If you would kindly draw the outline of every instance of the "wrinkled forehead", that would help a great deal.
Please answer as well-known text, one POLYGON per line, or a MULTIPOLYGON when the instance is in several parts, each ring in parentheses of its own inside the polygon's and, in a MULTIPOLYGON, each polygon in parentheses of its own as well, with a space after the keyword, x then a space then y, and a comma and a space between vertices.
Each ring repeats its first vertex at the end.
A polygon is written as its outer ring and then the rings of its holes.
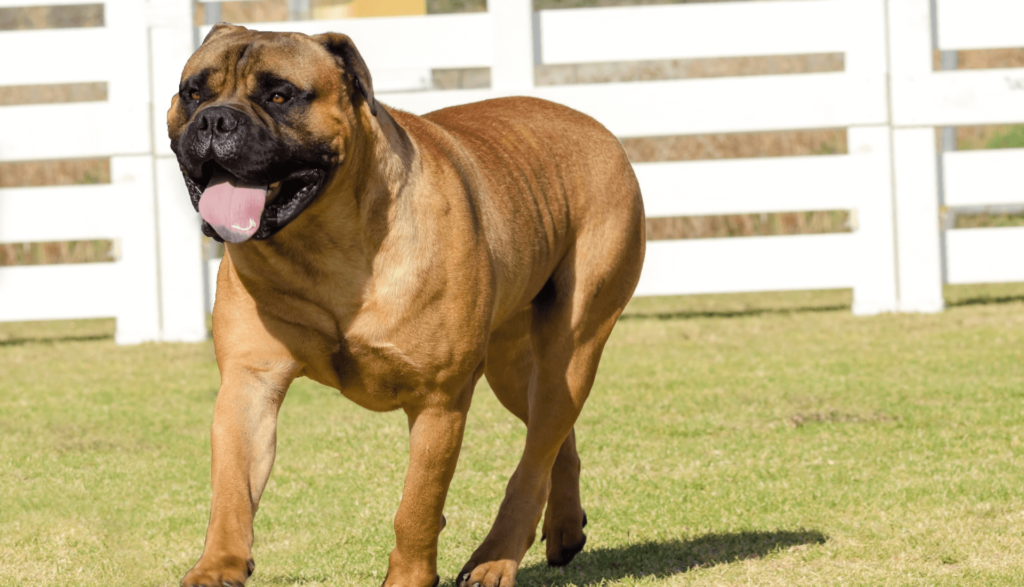
POLYGON ((182 82, 196 76, 202 76, 206 84, 213 90, 229 85, 252 83, 267 75, 286 80, 304 89, 320 88, 333 86, 338 78, 336 62, 326 49, 306 35, 298 33, 278 33, 244 30, 224 33, 203 43, 188 61, 182 75, 182 82))

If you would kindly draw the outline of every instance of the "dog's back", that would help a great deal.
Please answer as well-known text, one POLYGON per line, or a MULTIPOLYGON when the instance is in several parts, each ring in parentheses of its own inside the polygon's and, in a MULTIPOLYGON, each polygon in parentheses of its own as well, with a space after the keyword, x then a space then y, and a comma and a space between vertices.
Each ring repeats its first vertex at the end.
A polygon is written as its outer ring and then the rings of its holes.
POLYGON ((421 117, 437 126, 429 129, 414 123, 405 128, 430 133, 434 155, 450 160, 461 176, 460 181, 481 211, 482 229, 497 250, 518 252, 514 257, 497 259, 506 274, 531 273, 529 280, 515 280, 521 287, 499 293, 500 303, 512 311, 535 296, 578 242, 594 241, 609 251, 627 251, 639 244, 641 258, 645 228, 642 199, 635 175, 619 140, 596 120, 571 108, 536 98, 516 97, 490 100, 436 111, 421 117), (464 165, 466 159, 476 164, 471 168, 464 165))

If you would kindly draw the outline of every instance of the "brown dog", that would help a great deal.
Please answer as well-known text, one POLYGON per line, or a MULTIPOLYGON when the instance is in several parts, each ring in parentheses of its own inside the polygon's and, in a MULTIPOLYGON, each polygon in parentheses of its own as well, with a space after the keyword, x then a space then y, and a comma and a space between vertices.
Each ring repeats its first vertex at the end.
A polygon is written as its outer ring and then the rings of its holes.
POLYGON ((563 106, 528 98, 498 99, 416 116, 377 104, 367 68, 348 36, 264 33, 218 24, 188 62, 168 116, 170 138, 206 233, 228 242, 218 277, 213 336, 222 379, 212 426, 212 506, 204 553, 181 583, 187 586, 242 585, 252 571, 253 519, 274 461, 277 412, 292 380, 301 375, 335 388, 358 405, 377 411, 404 409, 411 430, 410 462, 401 503, 394 521, 396 540, 384 586, 429 587, 437 583, 436 556, 446 494, 454 472, 473 389, 484 374, 502 404, 528 425, 526 444, 491 531, 460 572, 457 584, 510 587, 542 515, 548 561, 563 566, 583 547, 585 518, 579 496, 579 468, 573 426, 590 391, 604 344, 637 283, 644 254, 644 215, 638 183, 618 140, 593 119, 563 106))

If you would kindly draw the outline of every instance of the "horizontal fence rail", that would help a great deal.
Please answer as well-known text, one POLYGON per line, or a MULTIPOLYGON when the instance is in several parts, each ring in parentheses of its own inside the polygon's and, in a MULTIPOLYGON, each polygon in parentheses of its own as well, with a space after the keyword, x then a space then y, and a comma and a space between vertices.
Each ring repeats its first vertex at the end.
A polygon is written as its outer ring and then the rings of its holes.
POLYGON ((25 105, 0 107, 0 161, 13 161, 47 159, 63 159, 149 153, 151 149, 150 122, 151 111, 148 104, 116 104, 108 102, 82 102, 84 103, 25 105))
POLYGON ((838 73, 813 74, 596 84, 539 87, 517 92, 495 92, 488 90, 459 90, 416 93, 386 93, 379 96, 382 102, 416 113, 424 113, 443 108, 506 95, 528 95, 561 103, 593 116, 620 137, 823 128, 862 125, 886 124, 887 116, 884 98, 885 80, 878 76, 856 76, 838 73))
POLYGON ((997 124, 1024 120, 1024 68, 959 71, 927 73, 894 77, 892 115, 895 126, 936 126, 997 124))
POLYGON ((122 223, 127 220, 115 211, 126 209, 136 192, 131 185, 91 185, 0 189, 0 239, 5 242, 62 241, 91 240, 117 238, 122 233, 122 223))
POLYGON ((1024 29, 1021 25, 1024 20, 1024 3, 1014 0, 936 0, 938 17, 936 46, 941 49, 987 49, 1017 47, 1024 47, 1024 29))
POLYGON ((118 40, 106 27, 15 31, 0 33, 0 55, 31 55, 32 59, 4 59, 0 64, 0 78, 4 85, 19 85, 92 82, 114 78, 118 40))
POLYGON ((865 157, 829 156, 811 156, 741 160, 647 163, 633 164, 641 187, 647 217, 663 217, 740 214, 754 212, 795 212, 813 210, 847 210, 857 208, 861 198, 860 179, 870 172, 871 160, 865 157), (765 187, 786 185, 785 191, 765 187))
POLYGON ((644 270, 635 295, 667 295, 784 290, 802 290, 848 288, 856 286, 854 274, 849 269, 856 260, 855 241, 847 235, 808 235, 657 241, 648 243, 644 270))
POLYGON ((1024 227, 1004 227, 999 228, 961 229, 948 231, 946 235, 947 281, 952 284, 962 284, 1024 281, 1024 263, 1019 252, 1024 251, 1024 227))
POLYGON ((547 10, 539 12, 541 61, 548 64, 569 63, 586 63, 694 58, 731 57, 844 52, 849 48, 845 34, 836 34, 847 27, 851 4, 846 0, 826 0, 817 2, 791 1, 748 3, 699 4, 688 6, 647 6, 547 10))
MULTIPOLYGON (((113 317, 119 314, 121 300, 112 294, 110 284, 118 282, 122 274, 121 268, 113 263, 94 263, 79 265, 21 266, 0 268, 0 321, 12 321, 101 318, 113 317)), ((142 342, 129 339, 121 342, 142 342)))
MULTIPOLYGON (((493 22, 489 13, 472 13, 442 15, 368 18, 340 20, 296 21, 245 24, 245 26, 264 31, 295 32, 313 35, 331 31, 344 33, 351 37, 373 73, 377 69, 407 69, 421 67, 442 69, 455 68, 488 67, 493 64, 493 22)), ((199 29, 200 38, 204 37, 212 27, 204 26, 199 29)))
POLYGON ((1024 168, 1024 149, 1000 149, 943 153, 944 188, 944 203, 947 207, 968 206, 992 206, 1024 203, 1024 184, 1021 180, 1021 173, 1024 168))

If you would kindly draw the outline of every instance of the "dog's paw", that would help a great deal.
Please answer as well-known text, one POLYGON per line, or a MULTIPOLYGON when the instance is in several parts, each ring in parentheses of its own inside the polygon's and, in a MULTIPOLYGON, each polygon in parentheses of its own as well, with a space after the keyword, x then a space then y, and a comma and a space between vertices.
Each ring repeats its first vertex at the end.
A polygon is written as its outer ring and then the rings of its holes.
POLYGON ((585 512, 583 512, 582 522, 568 522, 568 527, 561 528, 554 526, 544 528, 544 539, 546 543, 546 554, 548 565, 559 567, 568 565, 585 546, 587 539, 583 531, 587 524, 588 520, 585 512))
POLYGON ((457 587, 514 587, 516 574, 518 569, 518 562, 511 560, 505 560, 491 561, 477 564, 472 560, 464 566, 457 579, 457 587))
POLYGON ((254 570, 255 564, 253 560, 234 556, 229 556, 216 560, 207 561, 204 559, 199 561, 186 575, 181 583, 181 587, 243 587, 246 581, 254 570))

